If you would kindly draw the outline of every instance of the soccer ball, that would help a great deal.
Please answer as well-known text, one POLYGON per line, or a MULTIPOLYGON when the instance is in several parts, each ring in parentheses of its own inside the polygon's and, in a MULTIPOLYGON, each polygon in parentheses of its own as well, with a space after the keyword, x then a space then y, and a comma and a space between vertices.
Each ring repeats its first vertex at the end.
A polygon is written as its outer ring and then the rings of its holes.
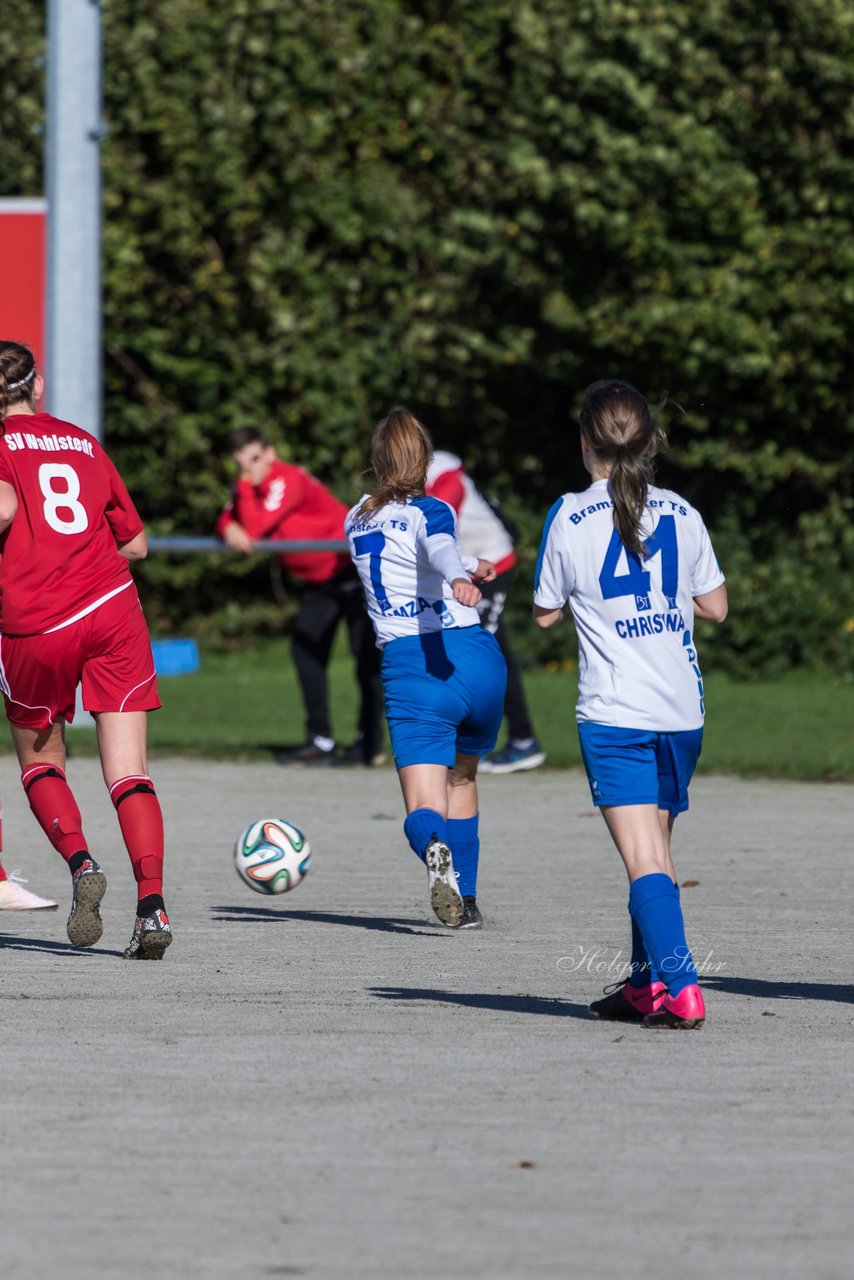
POLYGON ((299 829, 286 820, 275 818, 254 821, 245 829, 236 842, 234 854, 235 867, 240 878, 252 889, 263 894, 281 894, 293 889, 301 882, 307 872, 311 854, 309 841, 299 829))

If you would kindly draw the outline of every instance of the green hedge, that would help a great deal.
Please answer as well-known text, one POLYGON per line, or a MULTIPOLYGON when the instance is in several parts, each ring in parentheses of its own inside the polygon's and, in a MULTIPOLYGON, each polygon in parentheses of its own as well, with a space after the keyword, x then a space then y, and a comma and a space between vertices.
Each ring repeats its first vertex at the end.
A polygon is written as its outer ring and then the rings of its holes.
MULTIPOLYGON (((392 403, 407 402, 424 415, 439 444, 460 451, 533 528, 559 491, 583 484, 572 417, 585 384, 618 373, 650 392, 670 391, 673 450, 661 467, 661 481, 682 491, 704 511, 731 583, 734 618, 706 647, 716 663, 738 671, 851 662, 843 600, 851 598, 852 402, 849 373, 854 276, 852 120, 854 13, 846 0, 649 0, 484 0, 467 4, 321 0, 141 0, 128 4, 105 2, 105 113, 111 127, 104 149, 107 440, 155 531, 209 533, 228 478, 224 441, 233 426, 255 421, 349 500, 358 492, 372 422, 392 403)), ((38 192, 41 82, 32 65, 41 52, 42 3, 22 0, 0 36, 0 194, 38 192)), ((153 610, 163 628, 205 617, 234 632, 239 601, 260 600, 251 627, 274 624, 268 572, 221 561, 163 562, 144 570, 153 610)), ((547 654, 551 640, 530 641, 531 657, 547 654)))

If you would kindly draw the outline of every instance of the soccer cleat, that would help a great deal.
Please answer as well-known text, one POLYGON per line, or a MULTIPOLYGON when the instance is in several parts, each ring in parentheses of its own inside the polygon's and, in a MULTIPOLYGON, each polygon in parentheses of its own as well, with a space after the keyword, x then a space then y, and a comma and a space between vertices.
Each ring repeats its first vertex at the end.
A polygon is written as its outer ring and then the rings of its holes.
POLYGON ((388 759, 382 750, 371 751, 365 747, 364 740, 358 736, 336 759, 335 763, 340 766, 363 766, 371 768, 383 766, 388 759))
POLYGON ((642 1022, 647 1014, 652 1014, 660 1004, 666 994, 666 986, 658 981, 635 989, 627 980, 606 988, 604 997, 590 1004, 589 1011, 594 1017, 604 1020, 630 1022, 642 1022))
POLYGON ((122 958, 145 960, 159 960, 172 941, 171 926, 164 910, 157 908, 150 916, 142 917, 137 916, 131 940, 122 958))
POLYGON ((434 834, 427 845, 424 856, 428 871, 428 886, 432 909, 441 922, 448 927, 457 928, 461 926, 464 916, 464 903, 459 891, 450 848, 434 834))
POLYGON ((506 774, 519 771, 531 770, 540 766, 545 762, 546 756, 537 739, 533 739, 528 746, 518 746, 510 739, 503 749, 483 759, 479 766, 479 773, 506 774))
POLYGON ((301 747, 291 751, 277 753, 274 758, 276 763, 282 765, 332 765, 335 761, 335 753, 334 746, 328 749, 321 748, 314 740, 310 740, 301 747))
POLYGON ((463 916, 460 928, 479 929, 483 928, 483 918, 477 906, 475 895, 464 895, 462 900, 463 902, 463 916))
POLYGON ((72 876, 73 896, 72 908, 67 923, 67 935, 73 946, 84 948, 94 945, 101 937, 103 932, 103 923, 100 916, 100 903, 107 889, 106 877, 95 860, 88 858, 72 876))
POLYGON ((0 882, 0 910, 15 910, 24 911, 46 909, 56 909, 59 904, 55 901, 42 898, 23 887, 28 882, 20 876, 20 872, 16 870, 10 873, 8 879, 0 882))
POLYGON ((677 996, 673 997, 668 994, 657 1011, 644 1017, 644 1025, 649 1028, 690 1029, 702 1027, 705 1019, 705 1006, 701 990, 696 983, 682 989, 677 996))

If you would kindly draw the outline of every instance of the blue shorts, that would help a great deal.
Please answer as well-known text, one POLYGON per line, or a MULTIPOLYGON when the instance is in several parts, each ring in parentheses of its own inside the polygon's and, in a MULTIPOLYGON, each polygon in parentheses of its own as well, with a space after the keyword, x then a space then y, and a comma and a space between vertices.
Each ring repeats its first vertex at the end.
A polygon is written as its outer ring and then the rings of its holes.
POLYGON ((391 641, 383 650, 382 673, 387 717, 395 765, 400 768, 415 764, 454 765, 457 753, 484 755, 494 749, 502 719, 506 680, 506 662, 494 637, 479 625, 401 637, 391 641))
POLYGON ((701 751, 703 730, 662 732, 606 726, 590 722, 580 722, 578 727, 581 750, 595 806, 621 806, 639 804, 654 804, 674 816, 688 809, 688 788, 701 751))

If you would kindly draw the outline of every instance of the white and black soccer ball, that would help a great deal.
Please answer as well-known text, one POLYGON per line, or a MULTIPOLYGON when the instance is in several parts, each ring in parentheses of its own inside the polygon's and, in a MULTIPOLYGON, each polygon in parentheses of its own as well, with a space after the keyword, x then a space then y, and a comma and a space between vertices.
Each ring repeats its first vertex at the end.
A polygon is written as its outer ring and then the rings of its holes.
POLYGON ((234 861, 238 875, 252 889, 263 894, 281 894, 291 890, 301 883, 308 870, 311 854, 309 841, 298 828, 286 820, 275 818, 267 818, 252 822, 242 833, 235 844, 234 861))

